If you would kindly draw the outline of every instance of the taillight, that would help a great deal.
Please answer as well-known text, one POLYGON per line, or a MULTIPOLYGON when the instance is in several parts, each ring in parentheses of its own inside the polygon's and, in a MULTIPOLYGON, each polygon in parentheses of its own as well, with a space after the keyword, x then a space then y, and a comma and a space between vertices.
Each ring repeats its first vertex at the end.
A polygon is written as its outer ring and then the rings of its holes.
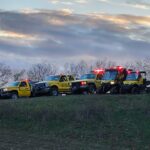
POLYGON ((84 81, 82 81, 81 84, 82 86, 88 84, 84 81))

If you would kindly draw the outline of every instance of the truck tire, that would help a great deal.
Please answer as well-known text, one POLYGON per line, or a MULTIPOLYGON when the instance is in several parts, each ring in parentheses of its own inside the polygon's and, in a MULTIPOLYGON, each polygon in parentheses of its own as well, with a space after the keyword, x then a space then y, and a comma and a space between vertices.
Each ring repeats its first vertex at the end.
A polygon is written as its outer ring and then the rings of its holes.
POLYGON ((104 86, 102 86, 98 88, 97 93, 100 94, 105 94, 104 90, 104 86))
POLYGON ((95 94, 96 92, 96 88, 94 84, 90 84, 89 87, 89 93, 91 94, 95 94))
POLYGON ((125 94, 126 93, 123 87, 120 87, 119 92, 121 94, 125 94))
POLYGON ((32 90, 31 97, 35 97, 36 95, 35 91, 33 91, 32 90))
POLYGON ((86 90, 81 93, 84 95, 88 95, 88 91, 86 90))
POLYGON ((131 90, 131 94, 139 94, 139 90, 138 87, 133 87, 131 90))
POLYGON ((112 87, 110 90, 110 94, 117 94, 118 92, 118 91, 117 87, 112 87))
POLYGON ((150 94, 150 88, 149 87, 145 89, 146 93, 149 94, 150 94))
POLYGON ((15 92, 11 94, 11 99, 13 100, 17 100, 18 98, 18 94, 15 92))
POLYGON ((58 88, 56 87, 52 87, 51 91, 51 95, 54 96, 58 96, 59 92, 58 93, 58 88))

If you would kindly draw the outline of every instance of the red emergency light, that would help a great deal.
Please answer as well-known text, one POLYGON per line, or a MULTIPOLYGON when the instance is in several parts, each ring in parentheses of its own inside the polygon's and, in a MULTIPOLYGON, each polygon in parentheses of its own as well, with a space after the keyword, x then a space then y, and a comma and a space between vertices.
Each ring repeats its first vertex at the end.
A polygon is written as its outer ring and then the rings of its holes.
POLYGON ((119 70, 123 70, 124 68, 121 66, 120 66, 115 67, 119 70))
POLYGON ((96 69, 95 68, 94 73, 99 74, 104 74, 105 70, 102 68, 98 69, 96 69))
POLYGON ((121 66, 118 66, 114 67, 110 67, 110 69, 115 70, 119 70, 117 71, 122 72, 124 69, 125 68, 121 66))
POLYGON ((129 74, 131 74, 131 71, 129 70, 126 72, 129 74))
POLYGON ((116 68, 121 74, 123 72, 124 68, 125 67, 119 66, 116 67, 116 68))

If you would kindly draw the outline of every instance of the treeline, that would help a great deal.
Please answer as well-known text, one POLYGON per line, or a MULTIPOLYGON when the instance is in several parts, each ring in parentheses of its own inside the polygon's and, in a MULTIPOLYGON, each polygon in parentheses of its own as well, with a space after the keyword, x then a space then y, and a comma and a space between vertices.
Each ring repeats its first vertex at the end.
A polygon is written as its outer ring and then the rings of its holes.
MULTIPOLYGON (((84 61, 83 60, 77 63, 67 63, 62 67, 61 71, 54 65, 47 63, 41 63, 32 65, 29 69, 13 69, 7 65, 3 63, 0 63, 0 85, 4 85, 5 84, 11 80, 15 81, 20 80, 26 78, 28 78, 32 80, 37 81, 43 80, 45 76, 59 74, 61 73, 66 74, 72 74, 78 77, 83 74, 87 73, 95 68, 107 68, 118 65, 120 65, 113 61, 109 61, 108 59, 101 59, 103 60, 99 60, 92 64, 90 64, 84 61)), ((146 59, 135 61, 134 63, 128 62, 122 66, 124 66, 124 67, 136 70, 140 70, 148 72, 147 73, 147 78, 149 78, 150 80, 150 58, 144 58, 146 59)))

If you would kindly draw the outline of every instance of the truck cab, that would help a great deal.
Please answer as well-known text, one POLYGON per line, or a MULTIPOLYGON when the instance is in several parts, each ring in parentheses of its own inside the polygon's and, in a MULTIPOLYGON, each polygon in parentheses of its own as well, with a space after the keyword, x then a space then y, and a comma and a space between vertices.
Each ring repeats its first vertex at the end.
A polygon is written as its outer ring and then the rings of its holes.
POLYGON ((103 75, 105 71, 104 69, 94 69, 96 70, 89 72, 91 73, 85 74, 83 74, 79 79, 72 82, 72 87, 71 85, 72 93, 75 94, 88 94, 86 93, 92 94, 96 93, 97 89, 101 86, 101 80, 103 75))
POLYGON ((23 80, 21 81, 16 81, 8 83, 1 88, 0 91, 1 98, 8 98, 17 99, 19 97, 30 97, 32 94, 32 82, 28 80, 23 80))
POLYGON ((112 67, 108 69, 106 69, 105 73, 102 78, 102 82, 101 80, 102 83, 99 89, 98 88, 98 93, 104 93, 102 94, 108 93, 115 94, 119 93, 120 88, 123 83, 124 79, 125 80, 127 73, 126 68, 125 68, 121 66, 116 66, 118 67, 112 67))

